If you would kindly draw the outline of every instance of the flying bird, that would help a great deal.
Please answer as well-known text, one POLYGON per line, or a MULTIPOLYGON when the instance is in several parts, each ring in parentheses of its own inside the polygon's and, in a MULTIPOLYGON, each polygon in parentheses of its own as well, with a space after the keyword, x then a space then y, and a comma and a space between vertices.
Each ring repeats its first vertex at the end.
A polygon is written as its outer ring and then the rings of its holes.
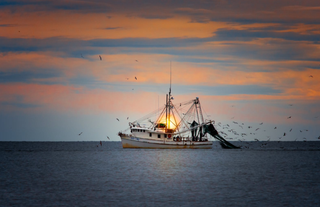
POLYGON ((277 127, 273 128, 276 129, 277 129, 277 127))
POLYGON ((311 74, 309 77, 313 78, 313 76, 311 74))
POLYGON ((108 140, 110 140, 110 139, 107 135, 108 140))
POLYGON ((99 55, 100 60, 102 60, 102 57, 99 55))
POLYGON ((129 118, 130 117, 127 117, 127 121, 129 118))
POLYGON ((134 60, 137 62, 138 62, 138 60, 134 60))
POLYGON ((290 129, 290 133, 292 130, 293 129, 290 129))
POLYGON ((290 116, 286 119, 290 119, 292 117, 290 116))
POLYGON ((264 122, 260 123, 260 125, 264 124, 262 123, 264 122))
POLYGON ((135 77, 135 80, 137 80, 137 77, 135 77))
POLYGON ((84 132, 82 132, 78 134, 79 136, 84 132))
POLYGON ((283 136, 286 136, 286 134, 285 132, 283 136))
POLYGON ((117 117, 116 119, 119 121, 119 119, 117 117))

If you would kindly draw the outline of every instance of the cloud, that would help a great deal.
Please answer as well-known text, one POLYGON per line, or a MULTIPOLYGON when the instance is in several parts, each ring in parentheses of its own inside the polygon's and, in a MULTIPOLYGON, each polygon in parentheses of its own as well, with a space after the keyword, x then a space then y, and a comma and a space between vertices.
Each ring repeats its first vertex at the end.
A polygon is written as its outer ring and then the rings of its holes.
POLYGON ((180 94, 191 94, 189 93, 217 96, 226 96, 238 94, 245 94, 252 95, 256 94, 265 95, 274 95, 282 93, 284 91, 277 89, 275 89, 271 87, 262 86, 258 85, 221 85, 211 86, 191 85, 174 85, 175 93, 180 94))
POLYGON ((43 82, 47 79, 58 77, 61 75, 56 72, 51 71, 43 72, 38 72, 25 71, 19 72, 1 72, 0 70, 0 84, 3 83, 26 83, 43 82))
POLYGON ((0 27, 13 27, 17 26, 17 24, 0 24, 0 27))
POLYGON ((217 39, 221 41, 231 40, 236 41, 234 40, 249 41, 259 38, 275 38, 287 40, 298 41, 307 41, 316 42, 320 41, 320 36, 315 34, 311 34, 307 35, 290 32, 285 32, 265 31, 260 31, 240 30, 233 30, 221 29, 214 33, 217 35, 217 39))
POLYGON ((173 18, 173 15, 159 14, 149 13, 151 14, 144 14, 138 15, 138 17, 146 19, 168 19, 173 18))
POLYGON ((108 30, 111 30, 122 29, 122 27, 108 27, 104 29, 108 30))

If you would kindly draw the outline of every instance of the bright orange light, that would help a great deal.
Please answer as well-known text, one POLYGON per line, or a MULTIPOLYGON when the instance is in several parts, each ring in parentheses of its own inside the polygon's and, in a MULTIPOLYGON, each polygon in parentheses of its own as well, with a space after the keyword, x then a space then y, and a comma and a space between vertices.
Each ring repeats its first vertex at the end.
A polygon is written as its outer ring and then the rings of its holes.
POLYGON ((167 123, 167 128, 170 129, 176 129, 177 121, 178 123, 177 117, 172 116, 174 115, 168 116, 167 117, 167 121, 166 123, 166 118, 164 114, 160 119, 159 123, 165 123, 163 124, 167 123))

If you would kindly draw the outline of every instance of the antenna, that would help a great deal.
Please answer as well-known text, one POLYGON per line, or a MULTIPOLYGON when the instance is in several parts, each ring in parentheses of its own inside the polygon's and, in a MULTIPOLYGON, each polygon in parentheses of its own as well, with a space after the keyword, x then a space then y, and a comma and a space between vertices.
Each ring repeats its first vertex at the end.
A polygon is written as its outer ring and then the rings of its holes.
POLYGON ((171 95, 171 73, 172 75, 171 68, 171 60, 170 62, 170 84, 169 95, 171 95))

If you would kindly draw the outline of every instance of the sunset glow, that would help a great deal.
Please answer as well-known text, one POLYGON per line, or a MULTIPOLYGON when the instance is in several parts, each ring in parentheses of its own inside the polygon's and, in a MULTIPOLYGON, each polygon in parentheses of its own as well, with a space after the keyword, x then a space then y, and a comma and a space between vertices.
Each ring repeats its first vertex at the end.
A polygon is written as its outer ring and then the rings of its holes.
MULTIPOLYGON (((170 80, 170 61, 172 70, 172 94, 175 98, 175 104, 199 97, 206 116, 218 122, 230 124, 235 121, 250 125, 257 125, 262 122, 269 127, 262 136, 278 137, 287 129, 296 128, 284 139, 291 140, 306 138, 315 141, 320 134, 318 128, 320 121, 320 3, 312 0, 300 2, 282 1, 278 2, 245 0, 237 2, 222 1, 197 1, 189 0, 180 2, 144 1, 47 1, 41 2, 32 0, 28 1, 14 0, 0 3, 0 121, 1 125, 0 140, 55 140, 63 137, 67 140, 99 140, 107 135, 118 142, 117 132, 126 129, 129 121, 136 120, 165 103, 165 96, 168 92, 170 80), (49 133, 47 138, 42 137, 44 129, 59 132, 60 136, 49 133), (281 132, 274 132, 274 125, 282 125, 281 132), (91 131, 80 137, 78 131, 91 131), (300 128, 307 129, 304 134, 300 133, 300 128)), ((171 117, 168 128, 174 128, 175 120, 171 117)), ((246 139, 254 141, 254 134, 246 139)), ((162 124, 167 121, 162 117, 162 124)))

